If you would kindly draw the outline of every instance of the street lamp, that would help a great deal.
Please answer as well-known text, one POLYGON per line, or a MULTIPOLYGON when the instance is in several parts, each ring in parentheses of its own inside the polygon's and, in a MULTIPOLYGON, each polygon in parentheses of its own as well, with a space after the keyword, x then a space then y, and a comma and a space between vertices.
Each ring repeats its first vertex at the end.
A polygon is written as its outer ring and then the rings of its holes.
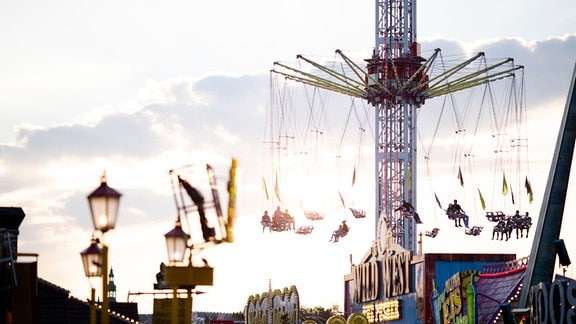
POLYGON ((164 235, 166 242, 168 257, 170 264, 179 263, 183 261, 187 247, 187 244, 190 237, 182 228, 181 224, 180 217, 178 217, 175 224, 174 228, 164 235))
POLYGON ((175 223, 175 227, 164 235, 166 242, 168 257, 170 265, 166 267, 166 273, 165 282, 173 291, 172 308, 171 323, 178 323, 178 288, 186 289, 187 295, 185 302, 184 323, 191 323, 192 319, 192 290, 198 285, 213 285, 213 269, 206 264, 201 267, 193 266, 192 261, 193 254, 195 250, 193 245, 188 245, 191 236, 182 229, 180 217, 178 217, 175 223), (187 265, 180 265, 185 258, 187 252, 189 257, 187 265))
POLYGON ((111 229, 114 229, 117 217, 117 215, 121 194, 117 191, 107 185, 107 180, 105 174, 101 178, 101 185, 87 197, 89 203, 93 224, 95 230, 104 233, 111 229))
MULTIPOLYGON (((90 246, 81 252, 81 256, 84 270, 86 277, 90 278, 93 277, 100 277, 102 274, 102 251, 98 245, 99 241, 93 237, 90 246)), ((95 289, 91 286, 90 309, 90 324, 96 324, 96 317, 95 294, 95 289)))
POLYGON ((90 246, 81 252, 81 256, 85 274, 87 278, 94 277, 100 277, 102 274, 102 251, 98 245, 98 240, 93 237, 90 246))
MULTIPOLYGON (((107 185, 107 180, 105 174, 101 178, 101 182, 100 186, 87 196, 95 232, 96 231, 101 232, 102 238, 105 232, 109 230, 114 229, 116 221, 121 194, 107 185)), ((93 238, 90 246, 81 253, 85 274, 87 277, 102 276, 102 300, 101 323, 105 324, 109 323, 108 273, 108 247, 103 243, 93 238)), ((91 322, 94 315, 95 322, 95 308, 93 313, 91 308, 91 322)), ((94 301, 94 289, 92 289, 92 301, 94 301)))

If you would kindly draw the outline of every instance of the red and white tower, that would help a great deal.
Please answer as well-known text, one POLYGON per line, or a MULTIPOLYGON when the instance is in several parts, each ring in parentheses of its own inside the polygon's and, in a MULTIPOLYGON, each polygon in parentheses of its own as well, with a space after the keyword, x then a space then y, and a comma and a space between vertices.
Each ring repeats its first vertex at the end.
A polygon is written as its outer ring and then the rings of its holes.
POLYGON ((418 87, 419 84, 426 84, 427 77, 423 70, 423 59, 419 55, 416 40, 416 0, 376 0, 376 19, 375 50, 372 58, 367 61, 368 83, 371 89, 367 99, 375 107, 376 135, 375 169, 376 179, 376 212, 381 217, 387 217, 393 234, 393 240, 406 249, 415 250, 416 225, 411 220, 404 218, 399 211, 394 211, 403 199, 416 207, 416 151, 416 109, 423 104, 425 87, 418 87))

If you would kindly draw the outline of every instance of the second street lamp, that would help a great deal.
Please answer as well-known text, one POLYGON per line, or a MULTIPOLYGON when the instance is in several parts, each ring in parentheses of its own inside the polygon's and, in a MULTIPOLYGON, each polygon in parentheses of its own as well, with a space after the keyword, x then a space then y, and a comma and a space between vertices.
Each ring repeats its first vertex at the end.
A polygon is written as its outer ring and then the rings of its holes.
MULTIPOLYGON (((86 277, 90 278, 93 277, 100 277, 102 274, 102 251, 98 245, 98 240, 93 237, 90 246, 81 252, 81 256, 84 270, 86 277)), ((92 286, 91 288, 90 305, 90 323, 95 324, 96 322, 95 290, 92 286)))
POLYGON ((170 264, 179 263, 183 261, 187 248, 188 241, 190 237, 182 228, 180 218, 178 217, 174 228, 164 235, 166 242, 168 256, 170 264))
POLYGON ((102 251, 98 245, 98 241, 93 237, 90 246, 81 252, 81 256, 84 270, 86 277, 100 277, 102 274, 102 251))
POLYGON ((174 228, 165 234, 166 245, 170 266, 166 267, 166 276, 165 280, 167 285, 172 288, 173 292, 171 322, 172 324, 178 323, 181 319, 185 323, 192 323, 192 291, 198 285, 207 285, 211 286, 213 283, 213 269, 206 264, 201 267, 195 267, 192 262, 193 256, 195 250, 193 245, 188 245, 191 236, 182 229, 180 218, 178 216, 174 228), (186 290, 186 296, 183 313, 183 317, 179 318, 178 290, 181 288, 186 290), (188 261, 186 265, 183 264, 185 259, 186 253, 188 253, 188 261))
POLYGON ((87 276, 98 271, 102 279, 102 300, 101 323, 105 324, 109 324, 109 312, 108 283, 108 247, 103 241, 104 233, 114 228, 116 223, 118 210, 121 194, 117 191, 107 185, 107 180, 105 174, 101 178, 100 186, 87 196, 95 232, 96 231, 101 232, 102 238, 100 246, 95 242, 86 250, 81 254, 83 259, 84 268, 87 276), (93 252, 95 249, 93 245, 101 249, 100 259, 95 261, 95 256, 87 251, 93 252), (99 264, 98 270, 93 269, 91 266, 99 264))

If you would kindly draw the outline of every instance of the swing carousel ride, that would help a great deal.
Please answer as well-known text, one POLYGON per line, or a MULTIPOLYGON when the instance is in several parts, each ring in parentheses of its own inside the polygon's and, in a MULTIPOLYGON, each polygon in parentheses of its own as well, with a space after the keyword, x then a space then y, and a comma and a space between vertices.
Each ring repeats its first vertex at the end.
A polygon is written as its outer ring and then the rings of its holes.
POLYGON ((515 64, 512 58, 489 59, 485 53, 446 55, 439 49, 421 50, 415 36, 415 4, 410 1, 377 1, 376 45, 370 59, 354 59, 338 49, 333 57, 316 58, 300 55, 291 63, 275 62, 270 74, 270 103, 264 137, 263 210, 280 208, 303 214, 302 222, 313 223, 302 232, 298 226, 287 227, 298 233, 311 234, 315 223, 350 218, 361 222, 374 217, 376 232, 381 217, 385 217, 394 243, 416 252, 417 228, 431 239, 441 234, 441 229, 464 231, 469 236, 500 240, 527 237, 530 226, 529 208, 533 198, 529 170, 523 67, 515 64), (483 235, 488 227, 492 229, 492 235, 483 235))

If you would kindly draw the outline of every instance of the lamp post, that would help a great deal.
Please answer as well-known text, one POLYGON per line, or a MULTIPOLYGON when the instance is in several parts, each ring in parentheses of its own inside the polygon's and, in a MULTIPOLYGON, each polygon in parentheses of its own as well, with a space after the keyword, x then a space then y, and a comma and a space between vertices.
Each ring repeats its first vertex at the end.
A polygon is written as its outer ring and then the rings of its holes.
MULTIPOLYGON (((86 277, 100 277, 102 272, 102 259, 102 252, 98 244, 98 240, 93 237, 90 246, 81 252, 81 256, 84 270, 86 277)), ((90 324, 96 324, 96 317, 95 294, 95 288, 91 287, 90 306, 90 324)))
POLYGON ((168 257, 169 261, 171 265, 182 262, 184 258, 187 247, 188 239, 191 237, 182 229, 180 217, 178 217, 175 224, 174 228, 164 235, 166 242, 168 257))
MULTIPOLYGON (((108 230, 114 229, 116 221, 121 194, 107 185, 107 180, 105 174, 101 178, 100 186, 87 196, 95 232, 101 232, 102 238, 108 230)), ((85 274, 87 277, 102 276, 102 300, 101 323, 105 324, 109 323, 108 275, 108 247, 103 243, 94 238, 91 245, 81 253, 85 274)), ((92 300, 94 300, 94 290, 92 287, 92 300)), ((92 308, 91 310, 91 321, 92 319, 92 308)))
POLYGON ((94 229, 101 232, 103 234, 109 230, 114 229, 116 221, 121 194, 117 191, 107 185, 107 180, 105 174, 101 178, 101 185, 91 193, 87 198, 89 203, 94 229))
MULTIPOLYGON (((165 237, 168 256, 170 266, 174 266, 178 263, 181 263, 184 259, 186 251, 188 247, 188 239, 191 237, 182 229, 180 217, 178 217, 175 224, 175 227, 164 235, 165 237)), ((178 285, 172 284, 173 294, 171 314, 171 323, 174 324, 178 323, 178 285)), ((185 323, 191 323, 192 304, 190 291, 188 289, 188 293, 186 301, 185 323)), ((191 251, 190 253, 189 264, 191 264, 191 251)), ((168 268, 167 270, 167 278, 168 276, 168 268)))
POLYGON ((191 323, 192 319, 192 290, 198 285, 212 285, 213 279, 213 269, 206 264, 202 267, 195 267, 192 263, 192 258, 194 250, 192 246, 187 244, 191 236, 182 229, 180 217, 178 217, 175 224, 175 227, 164 235, 166 242, 169 264, 166 268, 166 276, 165 281, 173 289, 172 310, 171 323, 175 324, 178 323, 178 288, 186 288, 187 296, 185 304, 184 323, 191 323), (188 265, 177 265, 182 264, 185 257, 188 250, 188 265))

